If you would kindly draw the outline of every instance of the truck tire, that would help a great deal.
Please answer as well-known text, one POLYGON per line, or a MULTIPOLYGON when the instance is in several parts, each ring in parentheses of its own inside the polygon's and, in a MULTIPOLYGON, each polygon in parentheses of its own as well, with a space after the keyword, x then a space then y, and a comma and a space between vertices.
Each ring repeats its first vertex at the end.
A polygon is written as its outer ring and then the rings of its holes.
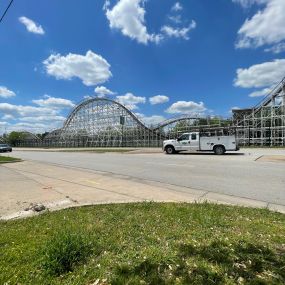
POLYGON ((165 149, 166 153, 169 154, 174 154, 175 152, 175 151, 174 147, 170 145, 171 146, 166 146, 165 149))
POLYGON ((224 146, 220 145, 216 146, 214 148, 214 153, 217 155, 223 155, 225 153, 225 149, 224 146))

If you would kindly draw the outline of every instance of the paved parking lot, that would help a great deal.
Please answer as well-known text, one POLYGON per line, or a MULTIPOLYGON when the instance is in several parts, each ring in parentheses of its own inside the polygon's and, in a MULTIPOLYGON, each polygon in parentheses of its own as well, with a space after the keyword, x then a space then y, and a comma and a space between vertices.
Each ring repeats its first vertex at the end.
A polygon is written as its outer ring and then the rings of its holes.
MULTIPOLYGON (((199 197, 214 195, 224 195, 228 197, 247 199, 247 201, 259 202, 263 205, 271 204, 285 206, 285 149, 244 149, 238 152, 228 153, 223 156, 203 153, 170 155, 166 155, 155 149, 152 153, 143 151, 132 153, 100 153, 78 152, 59 152, 15 150, 12 155, 23 159, 27 162, 41 164, 41 176, 48 176, 52 174, 52 167, 68 170, 79 171, 79 173, 91 173, 98 175, 102 175, 106 178, 105 183, 115 178, 124 180, 124 187, 128 189, 130 195, 132 191, 127 183, 135 182, 140 184, 159 183, 165 186, 158 190, 153 188, 152 192, 165 190, 165 198, 167 198, 167 187, 179 187, 186 193, 200 193, 199 197)), ((28 163, 17 172, 33 174, 37 168, 30 170, 28 163)), ((16 164, 7 165, 0 167, 0 176, 3 176, 4 168, 12 171, 16 164)), ((148 195, 139 197, 146 200, 148 195)), ((1 191, 10 191, 1 187, 1 191)), ((184 200, 181 195, 178 200, 184 200)), ((139 191, 144 191, 142 186, 139 191)), ((163 195, 158 199, 162 200, 163 195)), ((57 174, 57 179, 61 179, 57 174)))

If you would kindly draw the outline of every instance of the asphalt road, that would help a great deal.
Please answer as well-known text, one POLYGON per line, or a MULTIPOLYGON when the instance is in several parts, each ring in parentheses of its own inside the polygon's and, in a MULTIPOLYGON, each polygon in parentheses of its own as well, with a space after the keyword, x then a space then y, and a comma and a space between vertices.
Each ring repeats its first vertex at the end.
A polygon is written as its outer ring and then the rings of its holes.
POLYGON ((180 186, 188 187, 194 189, 203 190, 258 200, 281 205, 285 205, 285 150, 270 149, 268 150, 255 149, 249 150, 248 149, 239 152, 229 153, 223 156, 218 156, 211 154, 189 154, 167 155, 160 153, 136 154, 109 153, 59 152, 14 151, 12 156, 30 160, 39 161, 45 163, 50 163, 73 167, 120 174, 145 180, 157 181, 180 186), (270 156, 282 158, 279 161, 262 159, 270 156))

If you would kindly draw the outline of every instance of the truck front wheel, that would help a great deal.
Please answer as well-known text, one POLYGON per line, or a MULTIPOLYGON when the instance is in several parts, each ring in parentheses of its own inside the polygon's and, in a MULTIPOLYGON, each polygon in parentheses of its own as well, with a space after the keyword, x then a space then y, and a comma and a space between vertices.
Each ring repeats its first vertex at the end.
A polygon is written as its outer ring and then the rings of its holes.
POLYGON ((214 151, 216 155, 223 155, 225 153, 225 149, 224 146, 220 145, 219 146, 215 146, 214 149, 214 151))
POLYGON ((175 152, 175 150, 173 146, 166 146, 165 150, 167 154, 174 154, 175 152))

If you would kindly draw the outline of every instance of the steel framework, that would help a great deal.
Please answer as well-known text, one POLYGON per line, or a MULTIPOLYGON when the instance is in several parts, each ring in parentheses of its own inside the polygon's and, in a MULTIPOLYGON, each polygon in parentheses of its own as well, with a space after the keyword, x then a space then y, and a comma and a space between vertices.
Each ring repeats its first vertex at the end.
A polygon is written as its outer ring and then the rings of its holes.
POLYGON ((160 135, 147 127, 130 111, 126 107, 115 101, 104 98, 94 98, 83 101, 75 108, 68 117, 62 129, 59 139, 59 144, 62 146, 103 147, 128 147, 151 146, 158 146, 160 139, 160 135))
POLYGON ((281 146, 285 146, 285 77, 272 91, 265 99, 253 108, 238 110, 233 110, 233 119, 227 120, 217 117, 210 117, 204 118, 184 116, 167 120, 154 127, 148 127, 134 114, 123 105, 115 101, 109 99, 96 97, 82 101, 70 114, 66 120, 62 128, 54 131, 40 138, 31 134, 24 136, 27 138, 17 144, 21 146, 65 147, 156 147, 161 146, 164 139, 175 138, 183 132, 196 131, 207 133, 207 135, 219 135, 231 133, 236 133, 240 145, 281 146))
POLYGON ((237 135, 240 145, 274 146, 285 146, 285 77, 261 102, 254 107, 250 109, 233 110, 233 122, 237 130, 237 135))

